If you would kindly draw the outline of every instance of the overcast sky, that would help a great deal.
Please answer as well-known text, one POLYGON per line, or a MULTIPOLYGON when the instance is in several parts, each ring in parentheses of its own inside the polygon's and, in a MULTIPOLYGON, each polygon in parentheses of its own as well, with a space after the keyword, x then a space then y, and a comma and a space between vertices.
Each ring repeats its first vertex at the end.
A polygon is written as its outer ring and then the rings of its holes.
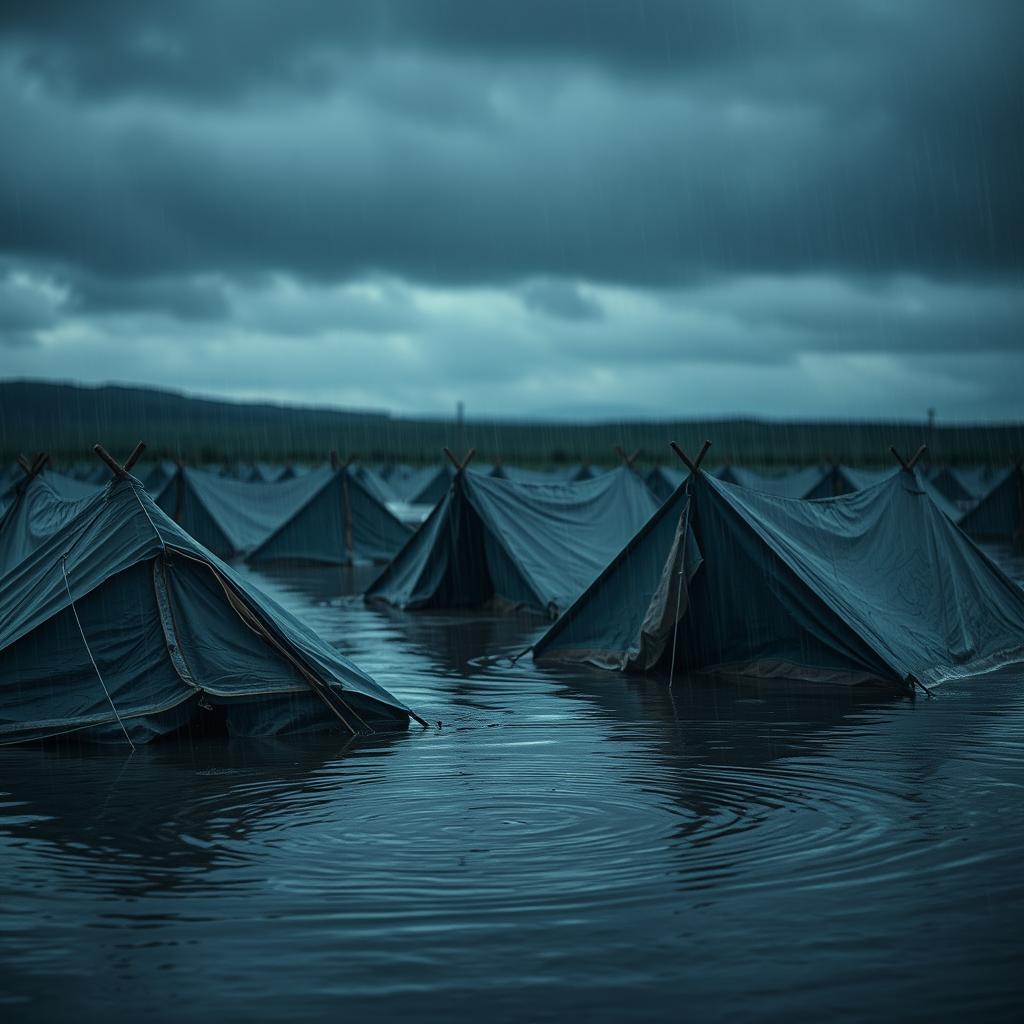
POLYGON ((469 414, 577 418, 750 413, 770 416, 917 417, 934 405, 941 420, 1020 418, 1024 412, 1024 3, 1019 0, 668 0, 370 0, 42 2, 5 5, 0 27, 0 376, 147 383, 198 393, 383 408, 399 413, 447 413, 461 397, 469 414))

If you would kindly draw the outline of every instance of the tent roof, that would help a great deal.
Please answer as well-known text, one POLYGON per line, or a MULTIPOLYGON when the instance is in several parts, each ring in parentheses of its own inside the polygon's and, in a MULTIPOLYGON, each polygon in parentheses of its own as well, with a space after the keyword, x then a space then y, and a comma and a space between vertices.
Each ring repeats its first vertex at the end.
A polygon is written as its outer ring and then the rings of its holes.
MULTIPOLYGON (((276 638, 322 680, 343 691, 348 691, 407 713, 407 708, 317 635, 196 542, 152 501, 140 482, 131 477, 114 480, 90 498, 72 505, 64 516, 54 515, 51 532, 20 562, 0 577, 0 653, 39 627, 114 578, 140 564, 169 556, 172 562, 183 557, 205 565, 270 630, 276 638)), ((262 678, 257 665, 250 681, 252 693, 273 686, 262 678)), ((266 648, 248 646, 262 652, 259 657, 266 658, 266 648)), ((208 640, 215 645, 215 635, 208 640)))
POLYGON ((784 497, 795 498, 805 498, 820 485, 828 470, 818 466, 809 466, 776 475, 766 475, 738 466, 732 466, 728 468, 734 483, 744 487, 784 497))
POLYGON ((639 476, 624 467, 587 481, 533 484, 463 473, 456 478, 444 499, 367 593, 367 598, 413 609, 438 605, 474 606, 494 596, 513 604, 545 611, 566 607, 655 509, 657 504, 639 476))
POLYGON ((683 485, 605 571, 535 646, 537 659, 585 661, 607 667, 651 667, 664 655, 668 631, 691 629, 680 649, 705 651, 691 667, 761 672, 773 661, 812 678, 833 678, 845 665, 848 681, 864 676, 931 683, 974 674, 1024 659, 1024 592, 1004 576, 937 508, 917 473, 900 472, 862 491, 831 499, 805 501, 782 498, 724 483, 705 473, 683 485), (703 621, 707 637, 692 635, 692 624, 703 621), (674 613, 680 583, 680 615, 674 613))

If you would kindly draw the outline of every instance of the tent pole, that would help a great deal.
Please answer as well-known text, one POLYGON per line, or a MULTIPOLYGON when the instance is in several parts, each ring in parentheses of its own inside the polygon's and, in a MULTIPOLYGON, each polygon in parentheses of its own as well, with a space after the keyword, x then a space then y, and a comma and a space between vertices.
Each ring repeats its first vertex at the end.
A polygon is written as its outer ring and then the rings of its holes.
POLYGON ((349 565, 353 565, 354 559, 353 530, 352 524, 351 503, 349 490, 348 469, 351 458, 341 470, 344 524, 344 539, 346 558, 349 565))
POLYGON ((126 472, 130 471, 137 462, 146 448, 145 443, 140 440, 135 447, 124 464, 123 468, 126 472))
POLYGON ((693 475, 699 472, 701 464, 707 452, 711 446, 710 440, 705 440, 696 459, 691 461, 679 444, 675 440, 669 443, 671 448, 690 470, 693 475))
POLYGON ((889 450, 897 460, 904 471, 909 471, 910 468, 907 463, 894 445, 890 445, 889 450))
POLYGON ((116 478, 121 479, 125 478, 127 474, 125 470, 101 444, 97 443, 93 447, 94 452, 108 467, 116 478))

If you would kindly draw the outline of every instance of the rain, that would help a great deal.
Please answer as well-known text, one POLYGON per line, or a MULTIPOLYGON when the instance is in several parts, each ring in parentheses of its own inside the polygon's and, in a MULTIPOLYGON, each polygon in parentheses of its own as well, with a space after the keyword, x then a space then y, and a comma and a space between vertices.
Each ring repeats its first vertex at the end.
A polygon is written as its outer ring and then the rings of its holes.
POLYGON ((679 1020, 1020 1018, 1024 819, 1024 406, 1024 6, 1014 1, 735 0, 371 0, 60 2, 5 9, 0 43, 0 617, 0 1002, 14 1019, 307 1020, 360 1011, 380 1020, 679 1020))

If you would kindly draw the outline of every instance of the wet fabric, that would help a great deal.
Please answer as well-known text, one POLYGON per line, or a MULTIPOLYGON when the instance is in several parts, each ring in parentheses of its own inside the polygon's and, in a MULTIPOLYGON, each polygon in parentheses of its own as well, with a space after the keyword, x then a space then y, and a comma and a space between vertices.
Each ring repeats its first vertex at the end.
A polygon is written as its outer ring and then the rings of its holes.
POLYGON ((996 475, 991 487, 972 509, 963 516, 960 522, 962 529, 970 535, 983 540, 1024 543, 1024 473, 1019 465, 1005 470, 996 475))
POLYGON ((719 478, 743 487, 790 498, 806 498, 817 491, 827 473, 824 468, 813 466, 789 471, 775 475, 766 475, 738 466, 730 466, 719 478))
POLYGON ((55 493, 68 500, 78 500, 94 495, 106 485, 110 478, 110 470, 101 464, 99 472, 89 479, 82 479, 48 469, 44 470, 40 475, 55 493))
POLYGON ((563 469, 536 469, 521 467, 505 463, 496 466, 492 472, 493 476, 514 481, 520 483, 549 483, 568 482, 570 473, 563 469))
POLYGON ((683 485, 595 582, 534 647, 536 660, 582 662, 616 670, 699 670, 846 683, 873 681, 934 683, 974 675, 1024 660, 1024 594, 938 510, 916 473, 901 472, 873 487, 833 499, 810 501, 786 499, 723 483, 704 473, 683 485))
POLYGON ((103 685, 137 743, 174 728, 211 706, 227 718, 229 731, 244 732, 246 720, 259 721, 259 733, 290 731, 288 708, 294 703, 298 726, 310 728, 311 696, 319 702, 320 728, 361 731, 364 722, 406 724, 408 709, 327 643, 207 551, 160 510, 136 479, 115 480, 96 495, 51 518, 53 532, 0 578, 0 742, 16 742, 83 730, 92 738, 124 741, 103 685), (253 713, 252 703, 270 700, 273 713, 253 713))
POLYGON ((385 563, 391 560, 409 539, 410 530, 398 520, 372 488, 364 472, 357 467, 350 466, 321 476, 313 472, 300 480, 316 479, 317 487, 298 508, 257 546, 249 552, 247 560, 253 563, 277 561, 313 562, 324 564, 385 563))
POLYGON ((280 483, 252 483, 224 477, 191 468, 181 469, 175 487, 165 491, 160 500, 161 506, 170 514, 195 538, 220 557, 229 559, 243 557, 257 547, 301 509, 334 473, 326 466, 315 472, 280 483))
POLYGON ((53 484, 56 474, 43 473, 22 485, 5 516, 0 521, 0 575, 19 564, 77 514, 81 506, 94 498, 99 491, 94 485, 86 485, 86 495, 75 500, 66 499, 54 489, 53 484))
POLYGON ((688 475, 688 470, 681 464, 677 466, 656 466, 648 474, 646 478, 647 485, 659 502, 664 502, 672 495, 688 475))
POLYGON ((367 593, 366 599, 409 609, 437 607, 477 607, 493 602, 555 614, 570 604, 658 506, 642 480, 633 471, 623 468, 590 480, 572 483, 530 484, 464 473, 457 476, 444 499, 367 593))
POLYGON ((327 465, 276 483, 253 483, 226 478, 194 469, 180 470, 173 482, 159 489, 157 503, 196 539, 221 558, 260 561, 303 561, 335 564, 389 561, 407 540, 409 532, 376 494, 366 474, 357 466, 333 468, 327 465))

